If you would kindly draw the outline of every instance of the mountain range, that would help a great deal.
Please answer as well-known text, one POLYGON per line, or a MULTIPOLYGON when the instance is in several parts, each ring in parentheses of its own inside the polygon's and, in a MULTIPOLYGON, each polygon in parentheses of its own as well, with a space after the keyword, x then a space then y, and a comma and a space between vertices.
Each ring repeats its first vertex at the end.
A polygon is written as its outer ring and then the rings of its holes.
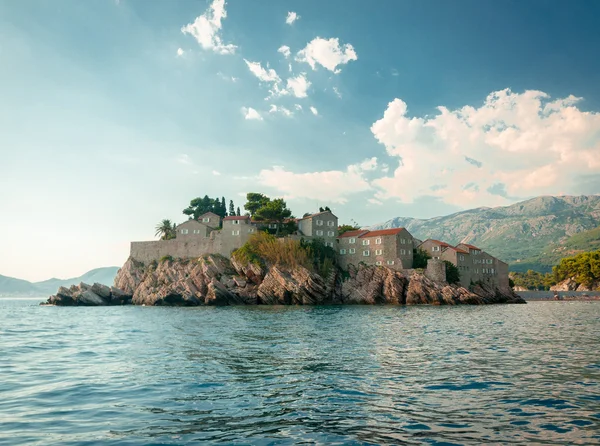
POLYGON ((511 271, 524 271, 531 269, 546 273, 563 257, 600 248, 600 194, 587 196, 541 196, 508 206, 491 208, 478 208, 444 216, 427 219, 419 219, 407 217, 397 217, 383 223, 375 225, 371 229, 380 229, 404 227, 415 237, 422 240, 432 238, 455 244, 462 242, 472 244, 509 263, 511 271))
POLYGON ((61 279, 53 278, 48 280, 37 282, 31 282, 24 280, 0 275, 0 296, 47 296, 55 293, 60 286, 70 286, 82 282, 90 284, 97 283, 112 286, 119 267, 103 267, 89 271, 81 276, 69 279, 61 279))

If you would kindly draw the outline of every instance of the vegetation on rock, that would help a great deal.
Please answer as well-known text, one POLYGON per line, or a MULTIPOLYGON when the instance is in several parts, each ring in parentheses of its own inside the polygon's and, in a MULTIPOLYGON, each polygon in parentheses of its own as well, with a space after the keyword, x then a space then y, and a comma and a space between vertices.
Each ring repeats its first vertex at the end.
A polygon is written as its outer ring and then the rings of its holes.
POLYGON ((460 272, 457 266, 456 266, 449 261, 445 260, 444 260, 446 276, 446 281, 451 284, 459 284, 460 282, 460 272))
POLYGON ((423 269, 427 267, 427 260, 431 258, 431 257, 425 250, 418 248, 420 249, 414 249, 413 252, 413 268, 418 269, 423 269))

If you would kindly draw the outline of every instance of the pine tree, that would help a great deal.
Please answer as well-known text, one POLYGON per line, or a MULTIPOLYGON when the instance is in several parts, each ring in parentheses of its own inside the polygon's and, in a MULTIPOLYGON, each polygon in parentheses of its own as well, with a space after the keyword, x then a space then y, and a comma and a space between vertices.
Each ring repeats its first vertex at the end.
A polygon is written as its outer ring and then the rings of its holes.
POLYGON ((229 207, 229 215, 233 216, 237 214, 235 214, 235 209, 234 204, 232 200, 230 200, 229 207))

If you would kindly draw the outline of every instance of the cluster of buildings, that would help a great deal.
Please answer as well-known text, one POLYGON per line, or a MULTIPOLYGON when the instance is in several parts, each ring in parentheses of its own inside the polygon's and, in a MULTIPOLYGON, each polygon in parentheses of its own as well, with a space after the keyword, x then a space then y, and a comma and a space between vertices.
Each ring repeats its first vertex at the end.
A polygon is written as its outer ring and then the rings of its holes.
MULTIPOLYGON (((467 287, 471 284, 479 281, 489 283, 501 288, 508 288, 508 264, 472 245, 461 243, 455 246, 433 239, 422 241, 415 238, 404 228, 376 230, 359 229, 338 234, 338 218, 330 211, 324 211, 297 219, 297 232, 289 237, 300 239, 320 238, 328 246, 336 250, 339 267, 346 269, 351 265, 379 265, 399 270, 408 270, 413 268, 413 257, 416 250, 424 251, 434 260, 449 261, 459 269, 461 285, 467 287)), ((142 262, 148 262, 168 256, 180 258, 188 258, 199 257, 205 254, 214 253, 230 257, 232 251, 243 246, 254 233, 260 230, 277 231, 279 223, 252 220, 249 216, 228 216, 223 218, 209 211, 195 220, 189 220, 177 226, 175 239, 146 242, 131 242, 131 257, 142 262)))

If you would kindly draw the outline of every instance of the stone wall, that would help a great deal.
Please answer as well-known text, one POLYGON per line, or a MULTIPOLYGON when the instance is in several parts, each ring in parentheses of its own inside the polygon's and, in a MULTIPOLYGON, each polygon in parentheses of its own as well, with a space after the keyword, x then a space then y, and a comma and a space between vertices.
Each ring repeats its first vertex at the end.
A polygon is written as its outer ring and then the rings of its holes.
POLYGON ((199 257, 205 254, 212 253, 221 253, 222 249, 221 237, 213 237, 166 240, 139 242, 131 242, 130 256, 135 260, 144 263, 148 263, 166 256, 170 256, 174 258, 190 258, 199 257))
POLYGON ((428 259, 427 263, 427 267, 425 271, 425 276, 427 277, 435 282, 446 282, 446 274, 445 265, 442 260, 432 259, 428 259))

